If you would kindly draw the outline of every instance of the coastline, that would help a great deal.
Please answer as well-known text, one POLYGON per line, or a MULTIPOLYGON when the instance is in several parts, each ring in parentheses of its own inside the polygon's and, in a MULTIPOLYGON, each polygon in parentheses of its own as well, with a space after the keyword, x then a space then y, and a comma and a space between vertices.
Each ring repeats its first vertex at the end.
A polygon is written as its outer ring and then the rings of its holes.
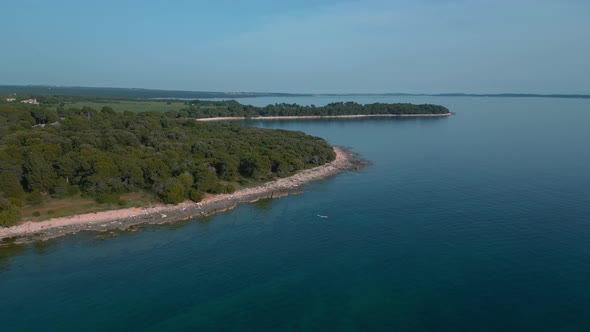
POLYGON ((18 225, 6 228, 0 228, 0 241, 13 238, 15 243, 23 243, 49 239, 86 230, 95 231, 105 231, 115 229, 127 229, 138 224, 151 224, 168 223, 203 216, 207 216, 236 207, 239 203, 254 202, 260 199, 286 196, 290 191, 310 182, 322 179, 349 170, 358 169, 366 165, 343 147, 333 146, 337 158, 328 164, 301 171, 289 177, 268 182, 252 188, 241 189, 231 194, 209 195, 202 201, 198 203, 186 201, 177 205, 158 204, 145 207, 130 208, 105 211, 51 219, 40 222, 26 221, 18 225))
POLYGON ((312 119, 319 119, 342 118, 366 118, 393 117, 444 117, 449 116, 454 114, 450 112, 449 113, 439 114, 368 114, 346 115, 339 115, 317 116, 269 116, 247 117, 224 117, 202 118, 197 118, 196 121, 217 121, 240 120, 289 120, 312 119))

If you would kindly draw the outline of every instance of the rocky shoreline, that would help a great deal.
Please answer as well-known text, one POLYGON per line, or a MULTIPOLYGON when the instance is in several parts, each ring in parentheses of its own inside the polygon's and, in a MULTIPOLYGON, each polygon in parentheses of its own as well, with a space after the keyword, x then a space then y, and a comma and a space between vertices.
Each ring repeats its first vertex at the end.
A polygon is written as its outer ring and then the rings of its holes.
POLYGON ((367 162, 361 160, 354 154, 342 147, 333 147, 336 154, 336 159, 328 164, 299 172, 290 177, 279 179, 256 187, 239 190, 231 194, 211 195, 199 203, 187 201, 177 205, 167 205, 161 204, 138 208, 131 208, 99 212, 52 219, 40 222, 33 222, 29 221, 9 228, 0 228, 0 242, 23 243, 49 239, 82 231, 106 231, 114 229, 125 229, 142 224, 154 224, 167 223, 215 214, 236 207, 239 203, 254 202, 263 198, 274 198, 288 195, 294 191, 299 193, 301 185, 346 171, 359 169, 367 165, 367 162))
POLYGON ((294 120, 317 119, 336 119, 340 118, 344 119, 357 118, 373 118, 396 117, 444 117, 454 115, 450 111, 449 113, 435 114, 369 114, 347 115, 337 115, 315 116, 268 116, 246 117, 223 117, 201 118, 195 119, 198 121, 202 121, 206 122, 213 121, 246 120, 294 120))

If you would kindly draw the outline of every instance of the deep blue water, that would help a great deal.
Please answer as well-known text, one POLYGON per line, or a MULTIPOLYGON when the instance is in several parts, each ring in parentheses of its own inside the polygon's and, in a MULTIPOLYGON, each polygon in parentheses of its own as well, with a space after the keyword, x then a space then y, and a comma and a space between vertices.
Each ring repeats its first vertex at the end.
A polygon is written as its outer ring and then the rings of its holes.
MULTIPOLYGON (((286 121, 249 123, 263 127, 296 130, 323 137, 333 144, 349 146, 374 164, 360 172, 346 173, 306 186, 305 194, 245 205, 217 216, 165 226, 146 226, 139 232, 123 232, 109 237, 86 232, 42 243, 0 249, 0 320, 3 330, 61 330, 108 331, 121 330, 370 331, 590 331, 590 100, 527 98, 497 98, 407 97, 403 98, 355 98, 361 102, 385 101, 430 102, 447 106, 458 115, 449 118, 286 121), (318 219, 317 213, 329 215, 329 219, 318 219)), ((299 98, 288 102, 324 104, 335 98, 299 98)), ((263 98, 247 101, 262 105, 283 100, 263 98)))

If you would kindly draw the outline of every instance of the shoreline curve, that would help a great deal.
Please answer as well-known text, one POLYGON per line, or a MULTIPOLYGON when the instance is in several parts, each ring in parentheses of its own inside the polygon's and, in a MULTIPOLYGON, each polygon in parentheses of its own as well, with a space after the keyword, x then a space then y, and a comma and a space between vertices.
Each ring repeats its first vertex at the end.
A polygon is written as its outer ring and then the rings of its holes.
POLYGON ((444 117, 454 115, 450 111, 449 113, 437 114, 368 114, 346 115, 338 115, 316 116, 312 115, 306 116, 268 116, 246 117, 221 117, 201 118, 197 118, 196 121, 201 121, 205 122, 214 121, 245 120, 289 120, 312 119, 320 119, 343 118, 366 118, 393 117, 444 117))
POLYGON ((139 207, 111 210, 50 219, 45 221, 37 222, 26 221, 18 225, 6 228, 0 228, 0 246, 5 239, 14 239, 13 243, 24 243, 53 238, 82 231, 105 231, 115 229, 127 229, 138 224, 159 224, 191 219, 197 217, 210 215, 234 208, 240 203, 254 202, 260 199, 287 196, 292 189, 297 189, 302 185, 346 171, 360 169, 368 164, 360 160, 346 148, 335 146, 333 148, 336 154, 336 159, 327 164, 301 171, 289 177, 268 182, 255 187, 242 189, 230 194, 209 195, 202 201, 198 203, 188 201, 175 205, 157 204, 145 207, 139 207))

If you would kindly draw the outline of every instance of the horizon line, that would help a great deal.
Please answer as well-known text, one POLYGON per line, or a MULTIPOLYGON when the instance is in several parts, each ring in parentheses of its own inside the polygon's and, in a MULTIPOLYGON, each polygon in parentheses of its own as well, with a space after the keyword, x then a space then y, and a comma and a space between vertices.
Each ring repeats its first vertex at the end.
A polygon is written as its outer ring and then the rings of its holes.
POLYGON ((130 87, 96 86, 70 85, 48 84, 0 84, 0 87, 7 88, 13 87, 18 88, 24 88, 28 87, 35 88, 67 88, 96 89, 132 90, 149 91, 160 91, 182 93, 193 93, 232 94, 270 95, 313 96, 372 96, 398 95, 413 96, 506 96, 539 96, 572 97, 585 97, 590 98, 590 93, 543 93, 521 92, 497 92, 493 93, 483 92, 417 92, 413 93, 407 92, 343 92, 335 93, 313 92, 272 92, 250 91, 224 91, 202 90, 166 89, 154 88, 130 87))

